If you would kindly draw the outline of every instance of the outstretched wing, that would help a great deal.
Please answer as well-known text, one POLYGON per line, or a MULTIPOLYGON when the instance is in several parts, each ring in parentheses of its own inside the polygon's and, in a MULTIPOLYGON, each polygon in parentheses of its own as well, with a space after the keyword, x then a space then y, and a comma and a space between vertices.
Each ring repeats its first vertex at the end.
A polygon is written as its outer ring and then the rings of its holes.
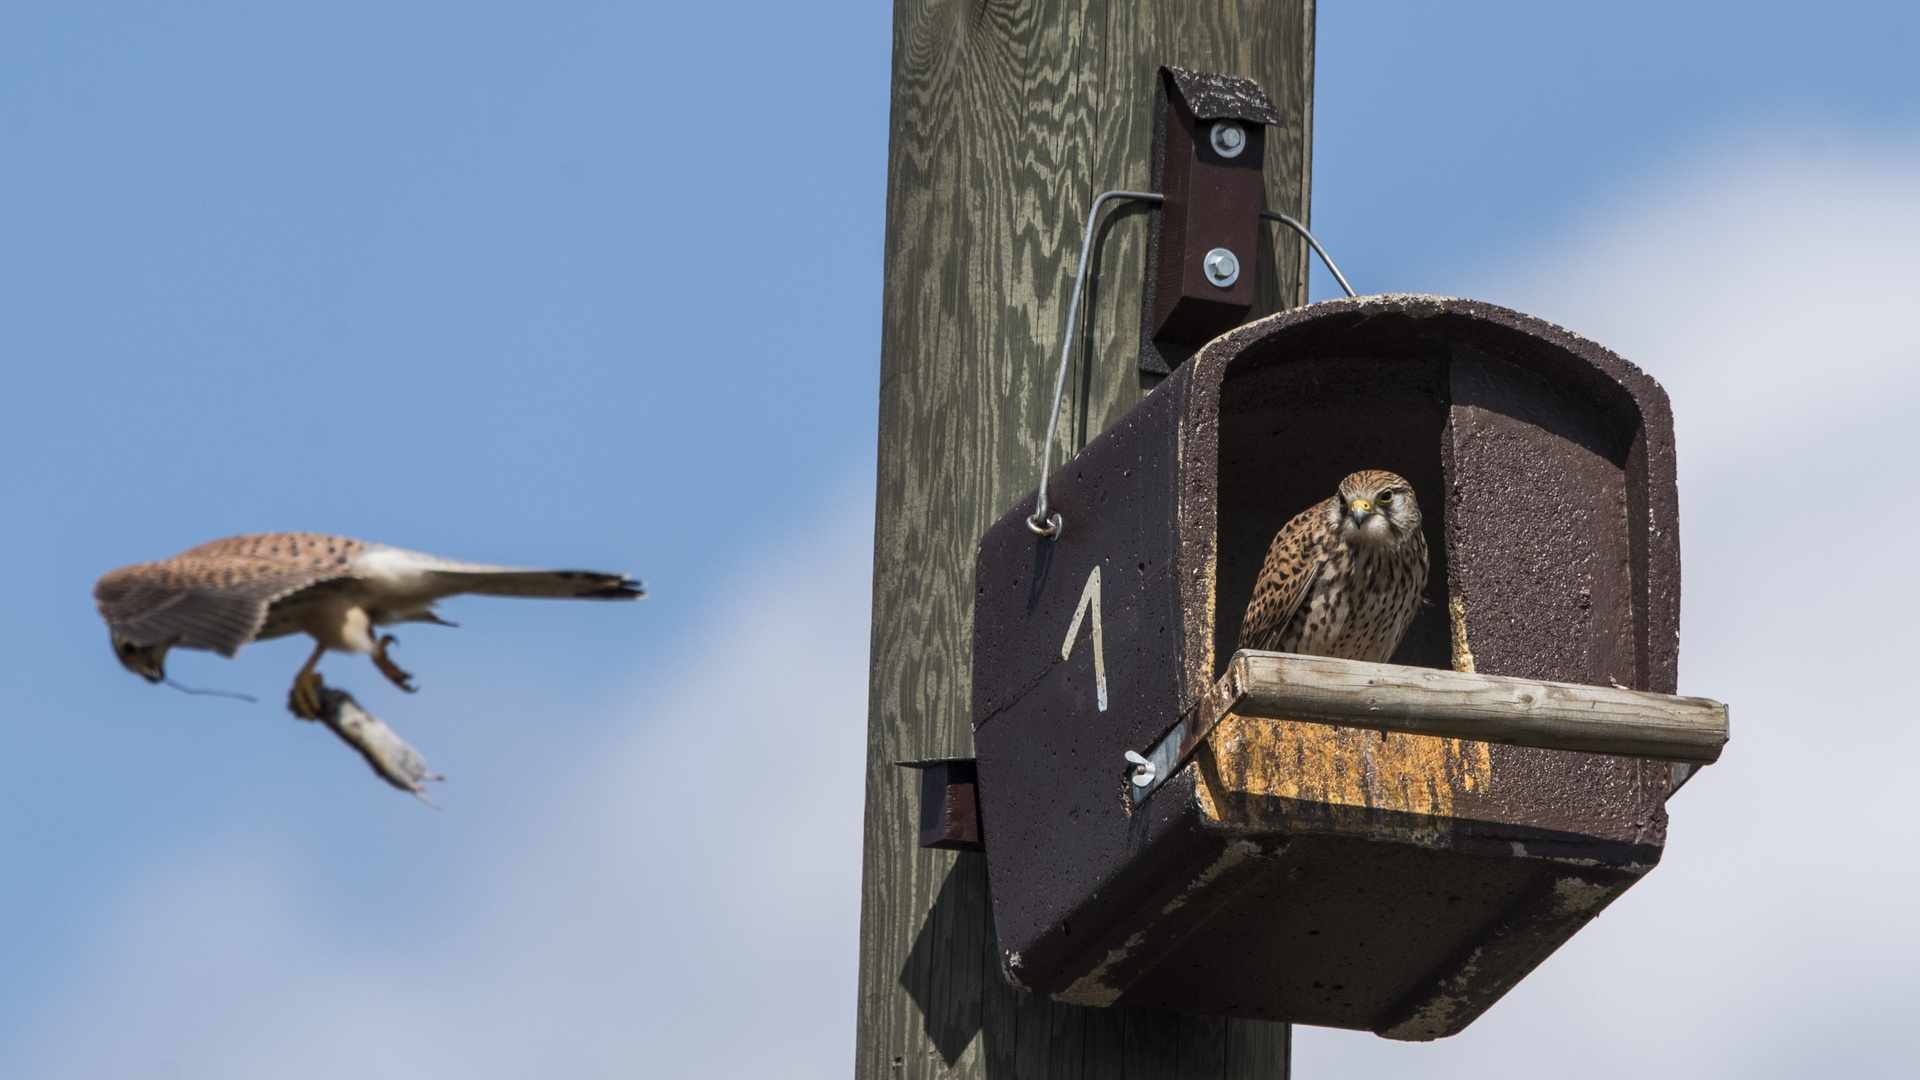
POLYGON ((1321 502, 1297 515, 1282 528, 1271 544, 1242 623, 1238 646, 1243 649, 1278 650, 1284 631, 1310 590, 1314 578, 1323 562, 1321 536, 1332 499, 1321 502))
POLYGON ((274 600, 322 582, 353 576, 342 566, 296 565, 280 560, 230 555, 196 555, 190 553, 169 560, 120 568, 103 576, 96 584, 95 595, 100 614, 114 631, 144 646, 170 642, 231 657, 259 631, 274 600))

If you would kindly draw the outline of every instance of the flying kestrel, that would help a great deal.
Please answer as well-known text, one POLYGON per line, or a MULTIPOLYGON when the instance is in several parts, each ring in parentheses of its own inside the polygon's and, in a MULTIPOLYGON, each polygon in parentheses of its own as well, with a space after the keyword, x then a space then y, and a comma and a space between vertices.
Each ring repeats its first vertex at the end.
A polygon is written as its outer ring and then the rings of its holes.
POLYGON ((289 710, 308 719, 318 718, 321 706, 316 665, 327 650, 370 655, 375 666, 398 687, 411 693, 410 676, 387 656, 393 637, 377 635, 377 628, 405 622, 444 622, 432 611, 437 600, 461 594, 629 600, 645 595, 643 586, 626 575, 580 571, 523 569, 457 562, 398 548, 339 537, 305 533, 276 533, 220 539, 162 561, 119 568, 104 575, 94 587, 99 611, 110 627, 113 650, 124 667, 155 683, 165 680, 165 654, 175 646, 213 651, 231 659, 246 643, 304 632, 316 639, 315 650, 296 676, 289 698, 289 710))
POLYGON ((1411 622, 1427 580, 1429 561, 1421 514, 1409 482, 1390 472, 1368 469, 1343 478, 1336 495, 1295 516, 1273 539, 1242 623, 1239 647, 1385 663, 1389 661, 1411 622))

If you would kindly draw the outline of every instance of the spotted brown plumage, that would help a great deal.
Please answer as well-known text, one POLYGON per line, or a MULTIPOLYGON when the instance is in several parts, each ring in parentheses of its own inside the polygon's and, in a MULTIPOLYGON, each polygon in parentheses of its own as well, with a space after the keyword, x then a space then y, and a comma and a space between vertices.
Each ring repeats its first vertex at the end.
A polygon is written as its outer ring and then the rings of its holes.
POLYGON ((1340 482, 1337 494, 1292 518, 1273 539, 1242 622, 1239 647, 1387 663, 1415 615, 1426 581, 1430 562, 1414 491, 1405 479, 1386 471, 1368 470, 1351 474, 1340 482))
POLYGON ((115 653, 125 667, 156 683, 165 679, 164 658, 171 647, 202 649, 232 658, 246 643, 304 632, 315 638, 317 648, 296 677, 288 706, 300 716, 314 717, 319 708, 315 667, 326 650, 367 654, 387 677, 406 691, 411 677, 387 657, 393 637, 374 634, 375 628, 406 622, 442 622, 432 609, 438 600, 461 594, 630 600, 645 594, 643 586, 626 575, 581 571, 535 570, 458 562, 403 549, 340 537, 306 533, 274 533, 227 538, 202 545, 165 560, 125 567, 106 573, 94 587, 100 614, 109 625, 115 653))

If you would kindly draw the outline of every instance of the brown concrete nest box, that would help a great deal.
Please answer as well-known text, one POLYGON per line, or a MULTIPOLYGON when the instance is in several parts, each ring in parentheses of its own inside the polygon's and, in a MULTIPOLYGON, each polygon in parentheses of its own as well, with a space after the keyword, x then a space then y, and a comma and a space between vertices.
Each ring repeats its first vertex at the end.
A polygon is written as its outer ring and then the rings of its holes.
POLYGON ((1028 531, 1031 495, 988 530, 978 549, 972 697, 979 805, 998 942, 1006 975, 1020 987, 1073 1003, 1129 1005, 1369 1030, 1415 1041, 1456 1034, 1660 860, 1669 793, 1725 741, 1725 707, 1675 697, 1680 571, 1672 420, 1664 391, 1638 368, 1594 343, 1521 313, 1462 299, 1393 295, 1324 302, 1250 323, 1213 340, 1051 477, 1048 493, 1065 526, 1053 541, 1028 531), (1341 477, 1362 467, 1396 471, 1416 488, 1433 562, 1425 603, 1390 665, 1236 652, 1238 624, 1269 541, 1290 517, 1333 493, 1341 477))

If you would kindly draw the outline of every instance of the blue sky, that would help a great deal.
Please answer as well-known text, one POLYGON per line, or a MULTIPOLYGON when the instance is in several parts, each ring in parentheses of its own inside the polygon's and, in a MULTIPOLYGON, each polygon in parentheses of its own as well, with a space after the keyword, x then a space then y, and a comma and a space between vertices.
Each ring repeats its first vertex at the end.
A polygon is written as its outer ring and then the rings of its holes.
MULTIPOLYGON (((0 803, 0 1076, 521 1075, 563 1060, 570 1075, 738 1075, 759 1050, 712 1060, 714 1002, 775 1023, 784 1074, 843 1075, 849 1060, 891 12, 750 5, 12 4, 0 6, 0 477, 7 566, 0 658, 8 689, 0 803), (654 588, 638 606, 454 602, 459 629, 412 628, 397 655, 423 685, 415 698, 382 688, 361 660, 326 664, 449 776, 437 814, 382 786, 332 738, 277 708, 301 644, 255 645, 236 662, 179 655, 181 681, 259 694, 259 706, 153 689, 115 666, 87 592, 99 572, 226 534, 280 528, 328 530, 478 561, 628 569, 654 588), (801 774, 822 796, 797 816, 755 780, 801 774), (774 645, 782 664, 750 677, 729 663, 741 634, 774 645), (805 881, 776 914, 744 898, 805 881)), ((1680 421, 1687 585, 1684 688, 1735 701, 1736 750, 1677 800, 1669 862, 1459 1040, 1413 1049, 1342 1033, 1302 1032, 1297 1075, 1531 1076, 1557 1039, 1611 1039, 1650 1075, 1901 1075, 1917 1066, 1889 1031, 1920 943, 1899 905, 1908 840, 1871 834, 1906 811, 1875 766, 1914 749, 1911 706, 1837 709, 1820 675, 1867 659, 1897 669, 1918 642, 1897 614, 1920 596, 1913 572, 1844 559, 1843 586, 1812 594, 1853 631, 1806 641, 1780 619, 1779 566, 1805 555, 1791 531, 1749 524, 1754 506, 1812 516, 1870 462, 1913 460, 1899 417, 1920 400, 1911 310, 1920 272, 1920 17, 1909 4, 1327 4, 1320 10, 1314 226, 1361 291, 1442 291, 1512 304, 1610 343, 1667 383, 1680 421), (1809 789, 1850 809, 1830 830, 1785 813, 1809 789)), ((1897 501, 1864 545, 1887 544, 1914 515, 1897 501)))
MULTIPOLYGON (((1580 5, 1516 1, 1504 3, 1330 3, 1319 6, 1314 195, 1314 223, 1363 291, 1436 291, 1553 237, 1688 167, 1698 167, 1752 140, 1792 140, 1813 150, 1855 143, 1910 142, 1920 121, 1920 7, 1897 2, 1794 5, 1782 3, 1634 2, 1580 5)), ((1338 294, 1331 280, 1316 277, 1315 299, 1338 294)))

